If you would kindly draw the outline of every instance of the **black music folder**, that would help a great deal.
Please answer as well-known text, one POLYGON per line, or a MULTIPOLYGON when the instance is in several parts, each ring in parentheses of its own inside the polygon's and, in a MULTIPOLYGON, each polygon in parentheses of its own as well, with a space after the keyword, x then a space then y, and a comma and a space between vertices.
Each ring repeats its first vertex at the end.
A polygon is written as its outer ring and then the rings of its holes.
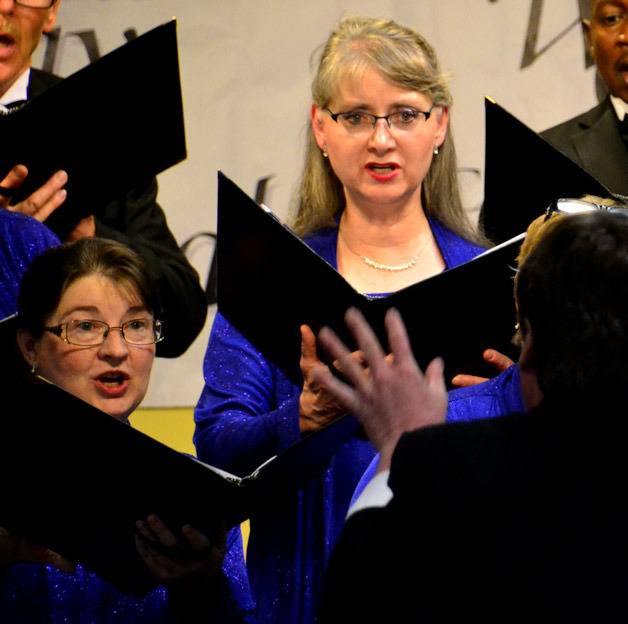
POLYGON ((63 238, 80 219, 127 192, 136 185, 186 158, 186 149, 177 47, 176 21, 172 20, 136 38, 68 77, 14 111, 0 117, 0 179, 17 163, 28 166, 29 175, 11 202, 20 201, 37 189, 57 170, 64 169, 69 175, 67 200, 45 223, 63 238))
POLYGON ((489 347, 516 356, 511 341, 515 323, 513 290, 514 262, 520 246, 521 236, 468 262, 382 298, 372 298, 355 291, 343 277, 274 216, 247 196, 236 184, 219 171, 218 178, 217 290, 219 310, 242 334, 298 384, 303 383, 299 368, 300 348, 300 324, 308 324, 315 332, 327 324, 350 344, 343 318, 348 307, 355 306, 361 310, 385 345, 384 314, 389 307, 396 307, 403 316, 417 361, 423 369, 436 355, 444 358, 447 380, 457 373, 495 375, 482 360, 482 351, 489 347))
POLYGON ((502 242, 526 230, 531 221, 543 213, 554 199, 563 197, 576 198, 585 194, 610 197, 611 192, 583 169, 491 99, 485 98, 486 141, 485 148, 485 186, 484 201, 479 220, 487 236, 495 242, 502 242))
MULTIPOLYGON (((219 470, 178 452, 104 413, 52 384, 36 378, 18 382, 2 378, 0 464, 3 480, 0 525, 59 552, 72 561, 79 562, 128 593, 142 594, 156 585, 137 553, 134 540, 136 521, 151 513, 158 514, 175 532, 186 522, 202 530, 223 522, 232 527, 259 509, 278 505, 325 465, 331 453, 358 429, 357 421, 350 417, 342 417, 326 428, 304 438, 242 478, 219 470)), ((11 321, 0 323, 0 336, 12 338, 11 321)))

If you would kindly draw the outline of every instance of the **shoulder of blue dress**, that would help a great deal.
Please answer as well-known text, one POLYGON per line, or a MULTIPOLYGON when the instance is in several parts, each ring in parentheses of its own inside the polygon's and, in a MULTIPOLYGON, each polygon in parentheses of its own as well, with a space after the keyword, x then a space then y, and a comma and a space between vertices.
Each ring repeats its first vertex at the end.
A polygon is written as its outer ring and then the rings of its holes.
POLYGON ((448 404, 447 421, 453 421, 502 416, 508 413, 525 411, 521 394, 519 369, 516 363, 498 375, 482 383, 469 387, 453 389, 448 394, 448 404))
POLYGON ((307 245, 327 262, 337 269, 337 258, 336 254, 338 235, 338 227, 326 227, 304 237, 303 240, 307 245))
POLYGON ((428 217, 430 226, 445 262, 446 268, 452 268, 469 261, 486 250, 485 248, 472 242, 467 240, 454 232, 434 217, 428 217))
POLYGON ((14 212, 3 209, 0 213, 0 229, 3 233, 3 239, 13 238, 23 240, 33 236, 41 238, 48 241, 51 246, 61 243, 56 235, 44 224, 31 217, 18 212, 14 212))

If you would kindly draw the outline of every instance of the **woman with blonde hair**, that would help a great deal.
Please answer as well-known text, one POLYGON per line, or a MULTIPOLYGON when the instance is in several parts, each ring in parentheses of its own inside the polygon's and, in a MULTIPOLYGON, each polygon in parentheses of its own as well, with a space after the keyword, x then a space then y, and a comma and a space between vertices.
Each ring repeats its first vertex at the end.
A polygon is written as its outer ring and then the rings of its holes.
MULTIPOLYGON (((332 265, 358 292, 385 295, 469 260, 483 250, 483 240, 470 226, 462 210, 456 178, 455 152, 449 125, 451 95, 433 49, 419 33, 389 20, 354 17, 342 19, 325 44, 312 86, 311 129, 293 228, 315 252, 332 265)), ((266 459, 297 441, 301 435, 318 429, 343 413, 337 403, 311 381, 311 372, 318 363, 315 338, 309 327, 302 327, 301 387, 294 384, 218 313, 212 329, 204 366, 206 384, 196 410, 195 441, 199 457, 232 472, 245 474, 266 459)), ((278 509, 252 516, 247 564, 261 622, 305 624, 314 621, 326 562, 340 531, 355 484, 375 453, 370 443, 354 438, 340 441, 329 453, 327 467, 278 509)))

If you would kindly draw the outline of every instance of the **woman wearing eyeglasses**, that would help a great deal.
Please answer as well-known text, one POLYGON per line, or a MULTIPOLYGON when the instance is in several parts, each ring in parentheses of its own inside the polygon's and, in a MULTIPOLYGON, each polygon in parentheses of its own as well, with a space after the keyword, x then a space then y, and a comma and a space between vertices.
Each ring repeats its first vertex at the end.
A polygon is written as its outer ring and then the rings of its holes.
MULTIPOLYGON (((146 393, 157 342, 162 339, 162 325, 155 315, 159 308, 152 282, 139 255, 118 242, 95 238, 85 239, 48 250, 33 262, 22 279, 18 304, 18 344, 33 373, 55 384, 119 420, 127 421, 146 393)), ((224 531, 209 538, 190 526, 182 527, 179 537, 156 516, 137 520, 137 551, 161 586, 143 598, 125 595, 79 564, 73 572, 71 563, 0 528, 0 622, 145 622, 204 621, 237 622, 251 621, 253 605, 249 597, 239 527, 229 533, 225 541, 224 531)), ((116 462, 115 448, 111 448, 111 462, 116 462)))
MULTIPOLYGON (((457 182, 455 152, 449 126, 452 98, 432 47, 419 34, 392 21, 349 17, 341 21, 324 46, 312 88, 311 129, 294 228, 315 251, 339 271, 356 290, 370 294, 387 294, 464 262, 483 251, 484 242, 467 221, 461 206, 457 182)), ((310 373, 317 362, 315 337, 308 327, 302 328, 302 386, 296 387, 221 316, 216 315, 205 360, 205 387, 197 408, 195 440, 199 457, 236 473, 245 474, 266 459, 337 417, 342 410, 330 396, 311 382, 310 373)), ((329 466, 279 509, 252 517, 247 563, 262 622, 305 624, 314 621, 325 564, 341 529, 353 489, 375 452, 369 443, 350 438, 335 454, 330 449, 329 466)))

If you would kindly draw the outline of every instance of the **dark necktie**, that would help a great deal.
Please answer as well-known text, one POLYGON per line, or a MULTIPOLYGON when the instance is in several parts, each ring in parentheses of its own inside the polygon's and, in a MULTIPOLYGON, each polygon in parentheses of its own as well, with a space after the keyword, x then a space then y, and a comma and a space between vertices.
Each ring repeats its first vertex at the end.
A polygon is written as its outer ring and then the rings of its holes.
POLYGON ((620 133, 625 143, 628 145, 628 114, 627 112, 624 116, 623 120, 619 123, 620 129, 620 133))

